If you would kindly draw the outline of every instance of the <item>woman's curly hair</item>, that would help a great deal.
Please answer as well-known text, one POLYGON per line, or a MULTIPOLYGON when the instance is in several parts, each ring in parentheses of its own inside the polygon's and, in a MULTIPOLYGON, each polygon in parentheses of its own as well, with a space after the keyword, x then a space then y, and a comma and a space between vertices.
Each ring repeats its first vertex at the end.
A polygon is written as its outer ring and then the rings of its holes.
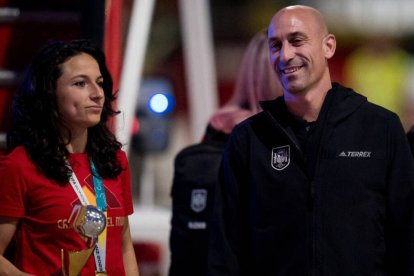
POLYGON ((86 151, 89 157, 94 163, 102 178, 113 178, 119 175, 123 169, 117 157, 117 152, 121 147, 115 136, 108 128, 107 123, 110 117, 115 116, 118 112, 113 109, 112 103, 115 99, 113 92, 113 84, 111 75, 106 65, 104 53, 97 47, 87 40, 74 40, 69 42, 59 41, 51 41, 42 48, 34 58, 25 73, 20 87, 16 93, 12 106, 12 124, 7 139, 8 148, 11 150, 20 145, 24 146, 30 157, 39 169, 49 178, 53 179, 62 184, 68 183, 72 170, 66 166, 66 157, 70 154, 67 150, 62 129, 70 136, 70 130, 63 125, 59 115, 56 98, 56 84, 58 79, 62 74, 62 64, 73 57, 85 53, 93 57, 97 62, 103 78, 103 87, 105 100, 100 122, 96 125, 88 129, 88 139, 86 147, 86 151))

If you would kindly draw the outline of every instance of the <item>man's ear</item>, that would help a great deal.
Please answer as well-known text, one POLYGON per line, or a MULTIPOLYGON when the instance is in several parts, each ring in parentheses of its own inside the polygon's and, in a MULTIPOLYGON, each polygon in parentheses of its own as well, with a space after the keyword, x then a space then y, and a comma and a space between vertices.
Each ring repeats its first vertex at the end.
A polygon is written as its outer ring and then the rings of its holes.
POLYGON ((327 35, 326 35, 323 41, 324 54, 326 59, 330 59, 334 54, 336 49, 336 39, 334 35, 333 34, 329 34, 327 35))

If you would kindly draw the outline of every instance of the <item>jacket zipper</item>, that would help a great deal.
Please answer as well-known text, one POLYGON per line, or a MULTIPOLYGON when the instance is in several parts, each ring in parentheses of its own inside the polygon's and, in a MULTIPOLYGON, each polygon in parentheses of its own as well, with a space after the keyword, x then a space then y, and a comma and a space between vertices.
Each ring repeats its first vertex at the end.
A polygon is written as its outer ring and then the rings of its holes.
MULTIPOLYGON (((316 211, 315 206, 316 196, 314 179, 311 179, 311 176, 305 164, 304 169, 306 174, 309 182, 309 209, 311 213, 311 226, 310 233, 311 241, 310 272, 310 276, 317 276, 317 271, 316 266, 317 268, 316 245, 316 211)), ((268 110, 265 110, 265 113, 275 127, 281 131, 288 139, 295 149, 299 154, 301 158, 303 163, 306 164, 305 160, 304 155, 300 147, 287 131, 283 128, 271 114, 268 110)))

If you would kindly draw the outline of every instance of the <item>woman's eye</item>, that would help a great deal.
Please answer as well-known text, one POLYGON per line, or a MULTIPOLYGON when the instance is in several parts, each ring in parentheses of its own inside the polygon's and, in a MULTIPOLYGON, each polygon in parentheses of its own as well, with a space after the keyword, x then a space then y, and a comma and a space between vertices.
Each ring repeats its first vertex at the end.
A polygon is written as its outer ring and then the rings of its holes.
POLYGON ((74 83, 74 85, 80 87, 84 87, 86 84, 86 82, 84 81, 78 81, 74 83))
POLYGON ((99 81, 98 83, 97 81, 97 85, 102 88, 103 86, 103 81, 99 81))

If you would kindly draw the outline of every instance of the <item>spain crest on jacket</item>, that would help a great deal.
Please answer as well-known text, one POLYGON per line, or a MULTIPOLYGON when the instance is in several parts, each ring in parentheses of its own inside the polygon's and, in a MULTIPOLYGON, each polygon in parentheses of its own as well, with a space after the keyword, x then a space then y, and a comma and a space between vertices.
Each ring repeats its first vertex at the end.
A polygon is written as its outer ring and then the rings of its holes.
POLYGON ((284 146, 278 147, 272 149, 271 162, 271 166, 275 169, 279 171, 283 170, 284 169, 289 166, 290 162, 290 148, 289 144, 284 146))

